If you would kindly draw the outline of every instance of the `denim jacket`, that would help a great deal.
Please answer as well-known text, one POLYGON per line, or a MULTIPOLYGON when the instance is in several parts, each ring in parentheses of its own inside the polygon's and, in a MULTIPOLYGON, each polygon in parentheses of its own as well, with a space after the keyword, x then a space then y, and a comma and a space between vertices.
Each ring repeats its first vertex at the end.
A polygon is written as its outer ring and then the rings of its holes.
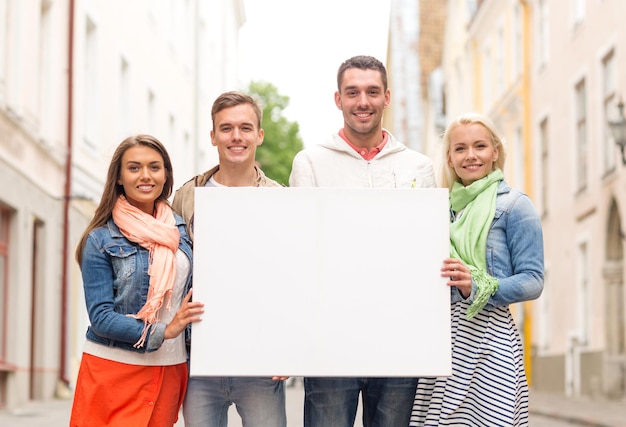
MULTIPOLYGON (((543 240, 541 221, 530 199, 523 193, 510 187, 506 182, 502 181, 499 185, 497 191, 495 215, 487 238, 486 259, 488 273, 499 280, 499 286, 496 292, 488 301, 486 308, 494 308, 538 298, 542 294, 544 279, 544 263, 543 240)), ((462 294, 453 286, 451 295, 452 303, 463 300, 462 294)), ((477 285, 473 282, 473 289, 466 301, 473 302, 477 285)))
MULTIPOLYGON (((144 321, 126 315, 137 313, 146 302, 149 286, 148 263, 149 251, 124 237, 113 220, 109 219, 106 225, 93 230, 89 235, 83 250, 81 267, 86 305, 91 325, 87 328, 86 339, 104 345, 142 353, 155 351, 161 346, 164 340, 165 323, 156 323, 149 329, 145 345, 140 348, 134 348, 134 344, 140 339, 144 326, 144 321)), ((176 224, 180 233, 179 249, 185 253, 190 261, 190 273, 186 282, 184 296, 190 288, 193 268, 192 259, 192 244, 186 231, 185 224, 180 216, 175 215, 176 224)), ((190 330, 189 324, 185 331, 185 341, 189 344, 190 330)))

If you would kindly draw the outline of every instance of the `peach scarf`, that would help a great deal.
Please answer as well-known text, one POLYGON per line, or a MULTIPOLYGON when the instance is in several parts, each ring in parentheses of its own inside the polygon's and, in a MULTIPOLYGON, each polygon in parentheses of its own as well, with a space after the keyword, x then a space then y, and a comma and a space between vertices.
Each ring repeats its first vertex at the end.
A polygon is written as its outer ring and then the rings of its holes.
POLYGON ((143 332, 138 342, 133 345, 138 348, 143 346, 150 326, 159 320, 157 314, 167 296, 168 298, 168 311, 171 307, 171 294, 175 282, 176 270, 175 252, 177 251, 180 237, 171 208, 166 202, 156 202, 156 212, 155 217, 147 214, 129 203, 124 196, 120 195, 112 211, 113 220, 126 238, 149 250, 149 267, 148 272, 150 279, 147 301, 138 313, 130 316, 143 320, 145 324, 143 332))

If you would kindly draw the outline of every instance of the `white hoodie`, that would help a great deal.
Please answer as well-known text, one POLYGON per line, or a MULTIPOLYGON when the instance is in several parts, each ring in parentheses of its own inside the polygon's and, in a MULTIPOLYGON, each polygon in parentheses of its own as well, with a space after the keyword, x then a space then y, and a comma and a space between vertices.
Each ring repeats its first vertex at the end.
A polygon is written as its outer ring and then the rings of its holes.
POLYGON ((380 152, 372 160, 365 160, 337 134, 333 135, 331 139, 319 145, 301 151, 295 156, 289 181, 290 187, 351 187, 360 188, 364 187, 387 188, 431 188, 436 186, 432 161, 426 156, 416 151, 410 149, 398 141, 390 133, 383 129, 389 136, 388 141, 380 152))

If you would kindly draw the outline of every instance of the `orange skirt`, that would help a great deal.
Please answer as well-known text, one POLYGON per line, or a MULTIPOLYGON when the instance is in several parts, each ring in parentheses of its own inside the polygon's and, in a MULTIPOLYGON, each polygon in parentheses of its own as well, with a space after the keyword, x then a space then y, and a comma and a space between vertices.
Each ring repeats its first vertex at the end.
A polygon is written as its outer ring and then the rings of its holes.
POLYGON ((78 375, 70 421, 70 427, 144 427, 171 427, 177 422, 179 411, 183 401, 188 379, 188 370, 187 363, 168 366, 147 366, 131 365, 103 359, 89 354, 83 354, 78 375))

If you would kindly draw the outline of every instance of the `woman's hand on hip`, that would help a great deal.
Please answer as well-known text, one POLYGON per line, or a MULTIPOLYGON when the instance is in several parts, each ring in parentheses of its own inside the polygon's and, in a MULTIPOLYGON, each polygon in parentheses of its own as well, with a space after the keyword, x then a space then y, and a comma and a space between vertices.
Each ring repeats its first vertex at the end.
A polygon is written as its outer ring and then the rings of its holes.
POLYGON ((198 302, 190 301, 192 294, 192 290, 189 290, 176 314, 170 323, 166 327, 164 337, 166 339, 176 338, 185 328, 190 323, 202 320, 200 316, 204 313, 204 303, 198 302))

